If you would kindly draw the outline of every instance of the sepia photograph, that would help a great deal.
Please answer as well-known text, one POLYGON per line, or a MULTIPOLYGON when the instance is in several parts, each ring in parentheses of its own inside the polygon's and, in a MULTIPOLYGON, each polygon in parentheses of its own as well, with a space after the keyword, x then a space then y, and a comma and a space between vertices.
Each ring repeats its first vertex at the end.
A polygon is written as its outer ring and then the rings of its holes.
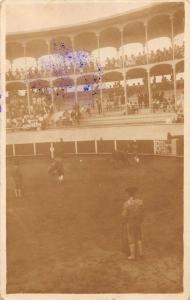
POLYGON ((186 70, 186 14, 184 1, 96 1, 8 1, 4 3, 5 23, 5 81, 4 106, 6 142, 5 177, 2 186, 5 191, 6 219, 6 259, 5 286, 7 295, 30 294, 68 294, 72 295, 89 294, 140 294, 173 294, 174 299, 184 292, 184 130, 186 70))

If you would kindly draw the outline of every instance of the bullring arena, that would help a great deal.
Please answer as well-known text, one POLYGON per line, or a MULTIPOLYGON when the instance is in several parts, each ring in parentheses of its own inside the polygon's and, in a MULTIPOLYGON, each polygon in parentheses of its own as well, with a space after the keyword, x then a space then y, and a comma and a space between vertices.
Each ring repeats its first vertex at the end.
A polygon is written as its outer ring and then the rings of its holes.
POLYGON ((180 2, 165 2, 150 5, 107 18, 80 24, 51 29, 7 34, 6 45, 7 70, 6 75, 6 128, 7 178, 7 293, 178 293, 183 291, 183 137, 184 107, 184 4, 180 2), (127 260, 121 217, 122 206, 127 196, 125 191, 128 186, 137 186, 138 195, 144 202, 143 242, 144 246, 144 257, 131 262, 127 260), (56 177, 48 175, 48 165, 56 156, 57 151, 61 152, 64 168, 64 178, 62 186, 58 183, 56 177), (23 194, 21 198, 15 198, 12 171, 14 161, 19 161, 23 179, 23 194), (128 149, 127 163, 115 160, 115 153, 124 153, 128 149), (138 150, 139 162, 135 161, 132 146, 134 142, 138 150))

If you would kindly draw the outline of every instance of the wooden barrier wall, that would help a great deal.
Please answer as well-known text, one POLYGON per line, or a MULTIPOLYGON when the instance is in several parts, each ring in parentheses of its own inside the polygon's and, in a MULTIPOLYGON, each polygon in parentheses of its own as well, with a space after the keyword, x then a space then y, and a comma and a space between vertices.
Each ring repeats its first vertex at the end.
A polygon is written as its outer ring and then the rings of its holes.
MULTIPOLYGON (((129 141, 125 140, 92 140, 90 141, 82 141, 62 142, 61 147, 61 151, 66 154, 110 154, 114 152, 115 149, 120 151, 125 150, 129 141)), ((51 156, 51 151, 53 147, 55 156, 58 150, 59 152, 60 142, 46 142, 44 143, 37 143, 9 145, 6 146, 6 151, 7 157, 20 156, 51 156)), ((139 154, 145 154, 154 155, 154 141, 148 140, 137 140, 138 150, 139 154)))

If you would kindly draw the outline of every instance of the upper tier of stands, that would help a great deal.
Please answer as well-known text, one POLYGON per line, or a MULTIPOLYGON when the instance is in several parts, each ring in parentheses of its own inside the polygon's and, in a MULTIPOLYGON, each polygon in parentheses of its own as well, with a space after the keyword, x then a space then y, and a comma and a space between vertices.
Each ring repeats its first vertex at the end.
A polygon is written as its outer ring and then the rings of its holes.
POLYGON ((184 85, 182 73, 184 72, 184 43, 178 43, 176 38, 184 32, 184 3, 163 3, 151 5, 147 8, 108 19, 102 20, 89 24, 62 29, 12 35, 7 36, 7 58, 10 62, 10 67, 6 74, 7 86, 7 128, 27 130, 54 127, 79 125, 82 119, 97 117, 98 115, 105 116, 111 113, 125 115, 149 113, 162 113, 174 112, 176 116, 173 122, 183 122, 183 95, 184 85), (170 41, 167 47, 162 46, 151 48, 151 42, 161 37, 168 37, 170 41), (101 49, 112 47, 116 49, 117 55, 101 58, 101 49), (129 46, 135 43, 141 45, 133 55, 125 46, 129 46), (16 68, 11 67, 15 60, 24 57, 25 65, 21 64, 16 68), (27 64, 27 58, 35 57, 36 65, 32 67, 27 64), (41 57, 49 55, 51 60, 50 64, 40 62, 41 57), (91 55, 97 50, 97 56, 91 55), (59 56, 59 61, 53 61, 59 56))

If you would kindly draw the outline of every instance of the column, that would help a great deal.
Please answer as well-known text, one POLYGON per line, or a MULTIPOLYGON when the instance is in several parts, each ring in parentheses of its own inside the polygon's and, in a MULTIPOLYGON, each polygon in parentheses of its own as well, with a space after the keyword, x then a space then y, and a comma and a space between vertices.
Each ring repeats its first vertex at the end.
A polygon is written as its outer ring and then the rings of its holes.
POLYGON ((114 150, 117 151, 117 140, 114 140, 114 150))
POLYGON ((120 57, 119 48, 116 49, 117 53, 117 58, 119 65, 118 64, 117 68, 120 68, 120 57))
POLYGON ((173 76, 174 90, 174 103, 176 109, 177 101, 177 88, 176 77, 176 73, 175 64, 172 65, 173 72, 173 76))
POLYGON ((72 48, 73 59, 74 73, 74 89, 75 99, 75 103, 78 103, 78 99, 77 88, 77 79, 76 68, 76 64, 74 52, 75 51, 74 46, 74 37, 72 36, 70 37, 72 48))
POLYGON ((30 91, 28 79, 26 83, 27 93, 27 100, 29 115, 30 113, 30 91))
POLYGON ((51 53, 51 44, 50 39, 46 39, 46 42, 48 51, 47 52, 49 56, 51 53))
POLYGON ((36 148, 36 143, 33 143, 33 150, 35 157, 37 155, 36 148))
POLYGON ((123 28, 120 28, 121 39, 121 43, 122 57, 122 69, 124 84, 124 92, 125 102, 125 106, 126 106, 128 101, 127 96, 127 83, 126 79, 125 66, 125 58, 124 49, 123 45, 124 47, 123 34, 123 28))
MULTIPOLYGON (((54 106, 54 96, 53 81, 51 80, 50 79, 49 84, 50 88, 51 100, 53 108, 53 110, 55 109, 54 106)), ((51 53, 51 43, 50 39, 46 39, 47 49, 47 55, 49 56, 51 53)), ((51 67, 50 56, 49 58, 49 64, 51 67)), ((53 75, 51 73, 49 74, 53 75)), ((51 72, 51 70, 49 71, 51 72)))
POLYGON ((74 81, 74 89, 75 99, 75 103, 78 103, 78 99, 77 86, 77 78, 75 74, 74 81))
POLYGON ((27 78, 27 66, 26 51, 26 43, 22 43, 23 50, 24 64, 25 78, 27 78))
POLYGON ((176 108, 177 100, 177 92, 176 77, 175 62, 175 56, 174 41, 174 28, 173 19, 173 15, 170 15, 171 27, 171 35, 172 51, 172 58, 173 62, 172 66, 173 72, 173 80, 174 92, 174 96, 175 106, 176 108))
POLYGON ((38 71, 39 69, 38 70, 39 66, 38 58, 36 58, 36 66, 38 71))
POLYGON ((100 78, 99 84, 100 88, 100 100, 102 108, 103 108, 103 98, 102 83, 102 75, 101 68, 102 70, 101 61, 100 46, 100 37, 99 33, 96 33, 97 42, 98 52, 98 74, 100 78))
MULTIPOLYGON (((50 58, 51 52, 51 40, 50 39, 46 39, 47 50, 47 54, 49 57, 49 65, 51 69, 51 60, 50 58)), ((51 70, 50 71, 50 76, 52 76, 51 70)), ((49 73, 48 74, 49 76, 49 73)))
POLYGON ((149 104, 149 108, 152 109, 152 99, 151 86, 150 71, 151 70, 147 69, 147 73, 148 85, 148 90, 149 104))
POLYGON ((30 102, 31 104, 30 97, 30 90, 29 81, 27 77, 27 66, 26 51, 26 43, 22 43, 23 50, 23 54, 25 63, 24 62, 25 77, 26 86, 27 94, 27 99, 28 111, 30 115, 30 102))
MULTIPOLYGON (((51 66, 51 63, 49 55, 51 54, 51 43, 49 39, 46 39, 47 50, 47 54, 49 59, 49 66, 51 66)), ((45 67, 46 67, 46 66, 45 65, 45 67)))
POLYGON ((53 108, 54 110, 54 91, 53 82, 51 79, 49 82, 51 94, 51 100, 53 108))
POLYGON ((13 60, 11 59, 9 60, 10 64, 10 68, 12 74, 12 72, 13 60))
POLYGON ((78 154, 78 146, 77 141, 73 142, 75 143, 75 154, 78 154))
POLYGON ((175 56, 174 41, 174 30, 173 19, 173 15, 170 15, 171 29, 171 37, 172 51, 172 56, 173 62, 175 60, 175 56))
POLYGON ((101 60, 100 49, 100 34, 98 33, 96 33, 97 42, 98 56, 98 61, 100 64, 101 60))
POLYGON ((15 144, 12 144, 13 150, 13 156, 17 155, 16 154, 15 149, 15 144))
POLYGON ((148 58, 149 53, 148 40, 148 21, 146 21, 144 22, 145 32, 145 45, 146 59, 148 65, 149 63, 149 56, 148 58))
MULTIPOLYGON (((10 57, 9 61, 10 63, 10 69, 9 70, 11 73, 12 76, 12 73, 13 61, 10 57)), ((6 73, 6 81, 10 81, 12 80, 7 80, 7 71, 6 73)))
MULTIPOLYGON (((149 63, 149 54, 148 39, 148 23, 147 19, 144 23, 145 31, 145 44, 146 60, 148 66, 149 63)), ((150 71, 151 70, 147 69, 147 74, 148 86, 148 90, 149 104, 149 108, 152 109, 152 99, 151 86, 150 71)))
POLYGON ((95 144, 95 153, 97 154, 98 153, 98 149, 97 140, 94 140, 95 144))

